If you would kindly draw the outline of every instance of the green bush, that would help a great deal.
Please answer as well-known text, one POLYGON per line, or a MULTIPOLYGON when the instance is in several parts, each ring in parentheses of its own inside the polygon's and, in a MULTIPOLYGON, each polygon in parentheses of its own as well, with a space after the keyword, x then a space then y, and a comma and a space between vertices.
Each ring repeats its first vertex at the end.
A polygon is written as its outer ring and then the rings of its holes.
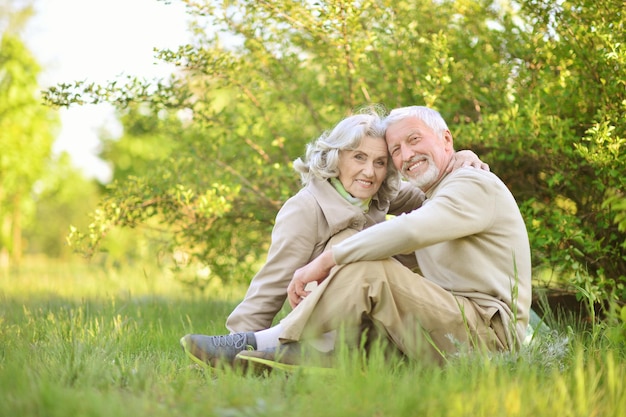
POLYGON ((115 163, 134 153, 132 144, 142 140, 170 151, 156 152, 151 164, 117 179, 89 233, 76 232, 74 242, 96 243, 110 226, 141 226, 149 218, 157 219, 172 235, 169 246, 183 249, 208 265, 223 281, 247 280, 266 252, 273 217, 282 203, 300 187, 289 163, 304 152, 304 145, 357 107, 373 102, 391 107, 416 104, 436 107, 448 121, 459 148, 473 148, 511 188, 527 220, 536 266, 552 270, 568 283, 593 290, 597 297, 626 299, 626 228, 624 122, 626 95, 624 15, 621 2, 615 0, 559 2, 543 1, 501 2, 484 1, 372 0, 353 2, 338 0, 313 1, 195 1, 189 8, 197 38, 193 44, 159 52, 159 57, 181 68, 170 80, 153 83, 137 80, 101 86, 78 82, 76 88, 57 86, 46 92, 47 101, 60 105, 107 100, 118 104, 127 117, 127 133, 109 155, 115 163), (133 116, 142 107, 144 120, 133 116))

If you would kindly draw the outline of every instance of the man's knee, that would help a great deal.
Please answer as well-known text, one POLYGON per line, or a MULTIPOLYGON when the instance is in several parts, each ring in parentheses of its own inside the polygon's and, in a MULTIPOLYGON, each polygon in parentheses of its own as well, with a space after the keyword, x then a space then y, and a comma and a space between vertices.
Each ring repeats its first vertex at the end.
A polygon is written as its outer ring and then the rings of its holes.
POLYGON ((378 261, 361 261, 348 264, 342 266, 332 275, 332 280, 344 282, 347 284, 361 285, 364 283, 370 283, 384 281, 388 281, 388 272, 385 267, 385 264, 391 260, 380 260, 378 261))

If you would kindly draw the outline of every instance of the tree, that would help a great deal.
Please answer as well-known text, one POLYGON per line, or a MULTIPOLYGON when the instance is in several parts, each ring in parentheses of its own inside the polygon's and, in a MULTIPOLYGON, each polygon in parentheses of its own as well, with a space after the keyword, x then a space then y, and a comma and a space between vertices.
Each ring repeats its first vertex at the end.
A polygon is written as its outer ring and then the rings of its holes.
POLYGON ((34 184, 29 194, 28 205, 23 210, 29 213, 23 224, 23 246, 25 254, 44 254, 50 257, 66 259, 73 254, 67 244, 66 238, 71 226, 86 228, 90 220, 88 214, 97 207, 101 194, 101 186, 95 180, 85 178, 81 171, 72 165, 70 155, 64 152, 47 162, 40 176, 34 184))
MULTIPOLYGON (((303 153, 304 145, 356 107, 367 102, 399 104, 398 90, 414 97, 420 91, 419 101, 434 104, 449 86, 451 74, 469 72, 450 57, 449 44, 460 50, 469 42, 465 25, 452 26, 448 37, 439 31, 448 24, 450 14, 460 9, 465 16, 464 20, 476 26, 478 36, 485 37, 491 30, 483 22, 498 15, 485 8, 474 7, 471 2, 445 3, 435 10, 426 3, 418 5, 425 18, 419 32, 408 18, 416 4, 390 2, 368 2, 358 5, 352 2, 334 1, 316 4, 290 1, 230 2, 221 8, 215 2, 195 3, 197 17, 208 16, 208 26, 221 29, 230 45, 224 46, 219 36, 204 36, 200 29, 196 46, 186 45, 175 51, 161 51, 160 58, 181 64, 185 71, 174 79, 150 87, 132 78, 123 87, 113 83, 109 86, 79 85, 81 91, 62 85, 48 91, 56 104, 63 105, 88 99, 114 101, 130 112, 139 112, 131 103, 143 101, 149 104, 151 123, 177 140, 163 141, 172 152, 153 169, 111 185, 111 195, 103 202, 101 216, 88 233, 74 233, 78 244, 83 238, 97 244, 103 235, 100 231, 116 225, 135 226, 156 218, 173 233, 172 245, 193 252, 211 267, 214 274, 224 279, 234 276, 246 279, 265 253, 274 216, 283 201, 300 187, 290 162, 303 153), (176 111, 186 109, 192 116, 189 124, 175 123, 176 111)), ((454 96, 454 100, 472 116, 476 111, 466 103, 480 91, 463 77, 463 83, 453 87, 463 92, 463 97, 454 96)), ((500 60, 498 52, 479 43, 482 61, 497 65, 500 60)), ((497 82, 497 71, 473 71, 485 86, 497 82)), ((136 144, 134 118, 127 136, 119 143, 136 144)))
POLYGON ((516 68, 511 101, 499 110, 486 116, 482 123, 462 126, 464 136, 481 139, 472 141, 471 146, 483 150, 485 157, 513 190, 521 204, 531 237, 535 261, 555 272, 594 297, 605 297, 611 293, 626 300, 626 194, 626 165, 624 112, 626 108, 626 26, 621 2, 607 0, 598 2, 581 0, 572 2, 530 1, 522 3, 525 30, 519 33, 524 41, 508 49, 516 68))
POLYGON ((155 83, 129 78, 125 83, 60 85, 47 91, 46 99, 57 106, 108 100, 133 113, 142 102, 152 125, 167 130, 169 155, 158 158, 158 165, 113 184, 90 233, 74 233, 75 242, 97 243, 109 226, 134 226, 156 219, 174 235, 174 245, 182 246, 211 266, 214 274, 224 279, 247 274, 264 254, 274 214, 283 201, 299 188, 290 162, 303 152, 304 144, 364 103, 383 103, 387 108, 421 103, 437 108, 450 123, 458 147, 470 146, 479 151, 511 188, 525 212, 537 266, 556 268, 569 278, 585 267, 595 283, 608 282, 599 292, 623 291, 624 280, 624 186, 623 125, 624 104, 623 53, 624 37, 622 8, 616 0, 562 2, 526 1, 519 2, 406 0, 242 1, 186 2, 196 19, 193 28, 197 40, 174 51, 159 51, 158 58, 178 64, 182 72, 155 83), (190 116, 181 120, 179 110, 190 116))
POLYGON ((0 146, 1 150, 0 155, 0 266, 7 267, 10 258, 15 264, 19 264, 22 252, 22 227, 24 208, 30 198, 31 187, 41 174, 50 153, 55 131, 58 126, 58 120, 55 112, 41 105, 41 100, 38 96, 38 86, 37 77, 40 71, 40 67, 19 38, 17 30, 22 22, 32 13, 29 7, 15 13, 10 13, 8 18, 0 14, 6 29, 1 33, 0 46, 0 146))

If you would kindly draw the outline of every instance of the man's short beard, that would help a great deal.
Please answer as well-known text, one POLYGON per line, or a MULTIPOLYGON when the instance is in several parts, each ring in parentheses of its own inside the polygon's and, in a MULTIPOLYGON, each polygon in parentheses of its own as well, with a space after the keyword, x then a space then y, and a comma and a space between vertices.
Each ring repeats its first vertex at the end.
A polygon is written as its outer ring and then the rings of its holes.
POLYGON ((431 185, 436 181, 439 176, 440 172, 439 168, 434 163, 430 157, 427 160, 428 166, 427 170, 422 174, 417 177, 413 177, 406 174, 405 169, 402 172, 403 177, 409 182, 415 186, 423 190, 427 189, 431 185))

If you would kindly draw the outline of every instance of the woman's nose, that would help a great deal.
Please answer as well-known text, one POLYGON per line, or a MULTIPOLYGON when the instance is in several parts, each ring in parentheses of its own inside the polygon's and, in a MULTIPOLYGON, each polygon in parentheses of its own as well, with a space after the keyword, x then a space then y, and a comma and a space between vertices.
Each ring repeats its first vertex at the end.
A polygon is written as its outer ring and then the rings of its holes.
POLYGON ((366 163, 362 171, 364 174, 368 176, 372 176, 374 173, 374 167, 373 162, 369 162, 367 163, 366 163))

